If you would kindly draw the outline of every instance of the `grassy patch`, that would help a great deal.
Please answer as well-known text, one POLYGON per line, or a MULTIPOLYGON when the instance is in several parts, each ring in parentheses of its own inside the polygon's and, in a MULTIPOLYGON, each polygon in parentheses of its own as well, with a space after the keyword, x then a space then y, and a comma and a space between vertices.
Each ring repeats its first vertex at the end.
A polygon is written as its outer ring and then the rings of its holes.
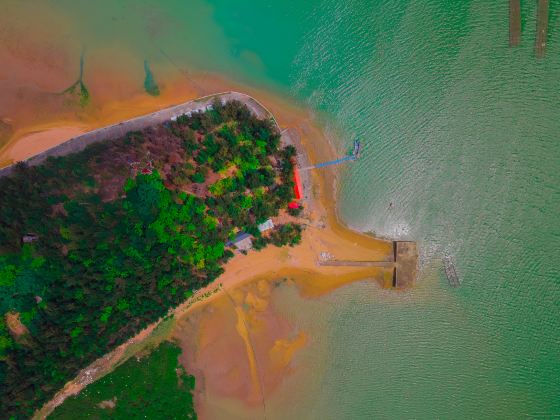
POLYGON ((131 345, 125 350, 122 360, 125 361, 132 357, 145 352, 149 352, 150 350, 159 346, 163 341, 168 339, 175 325, 175 319, 173 316, 169 316, 162 320, 159 324, 146 339, 131 345))
POLYGON ((131 359, 98 381, 90 385, 78 396, 68 399, 52 413, 49 419, 67 419, 72 420, 80 418, 99 419, 191 419, 196 418, 193 404, 192 391, 194 387, 194 377, 187 375, 184 369, 178 362, 178 357, 181 352, 180 348, 166 340, 149 355, 139 360, 131 359))

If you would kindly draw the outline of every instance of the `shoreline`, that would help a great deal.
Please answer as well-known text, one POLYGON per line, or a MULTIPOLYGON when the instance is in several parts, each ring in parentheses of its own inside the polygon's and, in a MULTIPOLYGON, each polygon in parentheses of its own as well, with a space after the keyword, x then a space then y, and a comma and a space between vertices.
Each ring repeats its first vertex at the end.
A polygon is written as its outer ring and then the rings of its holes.
MULTIPOLYGON (((336 210, 332 205, 335 194, 333 190, 336 172, 330 168, 321 172, 310 172, 305 188, 304 214, 302 221, 306 225, 300 245, 292 248, 278 248, 270 246, 258 252, 252 251, 247 255, 237 255, 224 266, 225 272, 212 283, 199 290, 189 300, 168 312, 178 321, 196 309, 203 307, 236 288, 260 280, 273 280, 281 278, 295 278, 300 294, 309 298, 323 295, 337 288, 356 281, 373 280, 383 285, 388 270, 377 267, 335 267, 319 266, 316 261, 321 252, 327 252, 342 259, 390 259, 392 243, 350 230, 339 221, 336 210)), ((133 346, 140 346, 165 319, 160 319, 147 327, 142 331, 84 369, 35 414, 33 418, 45 418, 68 397, 77 394, 88 385, 106 374, 136 353, 126 351, 133 346)), ((289 127, 290 139, 300 154, 304 154, 311 162, 332 156, 333 148, 330 143, 323 148, 314 147, 319 137, 323 139, 321 145, 325 145, 321 129, 315 126, 309 116, 302 118, 297 109, 282 108, 279 104, 271 101, 267 107, 261 105, 263 109, 281 122, 280 129, 289 127)), ((202 103, 195 99, 187 104, 202 103)), ((260 105, 259 100, 252 99, 260 105)))
MULTIPOLYGON (((270 111, 254 98, 241 92, 230 91, 228 92, 221 92, 205 96, 150 113, 132 118, 84 133, 77 127, 67 126, 48 128, 42 131, 33 131, 27 135, 19 138, 19 143, 34 137, 39 140, 44 136, 51 147, 37 153, 25 152, 22 158, 13 163, 0 169, 0 177, 9 175, 19 162, 24 162, 31 166, 39 165, 49 157, 55 157, 78 152, 84 149, 91 144, 108 140, 121 138, 129 132, 144 129, 168 121, 174 117, 190 112, 204 111, 216 98, 224 102, 235 100, 242 102, 256 115, 261 118, 272 118, 278 128, 280 128, 270 111), (53 130, 55 134, 66 133, 73 133, 77 130, 80 133, 76 136, 54 140, 49 135, 53 130)), ((19 145, 15 139, 13 145, 10 141, 7 146, 11 146, 8 150, 14 149, 19 145)))

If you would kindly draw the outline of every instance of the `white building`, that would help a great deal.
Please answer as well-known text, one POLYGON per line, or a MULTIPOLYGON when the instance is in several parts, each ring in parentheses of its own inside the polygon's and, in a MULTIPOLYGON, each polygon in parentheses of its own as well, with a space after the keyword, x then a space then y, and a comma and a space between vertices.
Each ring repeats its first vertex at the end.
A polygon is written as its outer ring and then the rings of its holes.
POLYGON ((269 219, 262 223, 258 225, 258 228, 261 233, 262 233, 269 230, 274 228, 274 225, 271 219, 269 217, 269 219))

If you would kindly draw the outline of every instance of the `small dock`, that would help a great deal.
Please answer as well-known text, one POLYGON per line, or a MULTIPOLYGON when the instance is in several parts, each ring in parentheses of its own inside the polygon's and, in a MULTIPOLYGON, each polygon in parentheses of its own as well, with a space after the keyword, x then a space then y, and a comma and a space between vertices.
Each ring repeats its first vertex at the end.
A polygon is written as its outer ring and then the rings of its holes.
POLYGON ((442 258, 443 262, 444 270, 450 286, 455 288, 460 286, 460 281, 455 269, 454 263, 453 259, 449 256, 445 256, 442 258))
POLYGON ((535 45, 535 53, 537 58, 543 58, 545 55, 545 51, 547 38, 548 28, 548 18, 549 0, 538 0, 537 11, 537 25, 535 45))
POLYGON ((520 4, 520 0, 509 0, 509 46, 514 47, 519 46, 520 42, 521 32, 521 23, 520 4))
POLYGON ((317 262, 322 266, 339 266, 362 267, 379 267, 391 270, 392 275, 390 282, 384 284, 384 287, 390 287, 394 288, 405 289, 413 286, 416 278, 417 270, 417 259, 418 261, 417 245, 415 242, 407 241, 393 241, 393 246, 392 261, 363 261, 341 260, 332 259, 317 262))

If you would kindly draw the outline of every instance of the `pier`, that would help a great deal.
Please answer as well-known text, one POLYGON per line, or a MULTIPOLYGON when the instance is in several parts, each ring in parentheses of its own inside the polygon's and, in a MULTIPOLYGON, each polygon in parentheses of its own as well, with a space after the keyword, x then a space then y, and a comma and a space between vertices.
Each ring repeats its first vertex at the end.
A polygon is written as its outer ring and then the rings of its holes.
POLYGON ((543 58, 545 54, 545 50, 547 38, 548 26, 548 18, 549 0, 538 0, 537 11, 537 24, 535 46, 535 53, 537 58, 543 58))
POLYGON ((319 265, 324 266, 379 267, 386 269, 390 269, 392 274, 390 282, 385 282, 383 287, 405 289, 414 285, 417 271, 417 262, 418 256, 416 243, 409 241, 393 241, 393 246, 392 261, 363 261, 341 260, 332 259, 318 262, 319 265))
POLYGON ((510 0, 509 5, 509 46, 514 47, 518 46, 520 42, 521 30, 520 0, 510 0))
POLYGON ((354 143, 353 151, 349 154, 343 157, 333 160, 325 162, 318 163, 313 165, 301 167, 299 171, 305 171, 313 169, 318 169, 329 166, 357 160, 360 156, 361 148, 361 143, 357 138, 354 143))

